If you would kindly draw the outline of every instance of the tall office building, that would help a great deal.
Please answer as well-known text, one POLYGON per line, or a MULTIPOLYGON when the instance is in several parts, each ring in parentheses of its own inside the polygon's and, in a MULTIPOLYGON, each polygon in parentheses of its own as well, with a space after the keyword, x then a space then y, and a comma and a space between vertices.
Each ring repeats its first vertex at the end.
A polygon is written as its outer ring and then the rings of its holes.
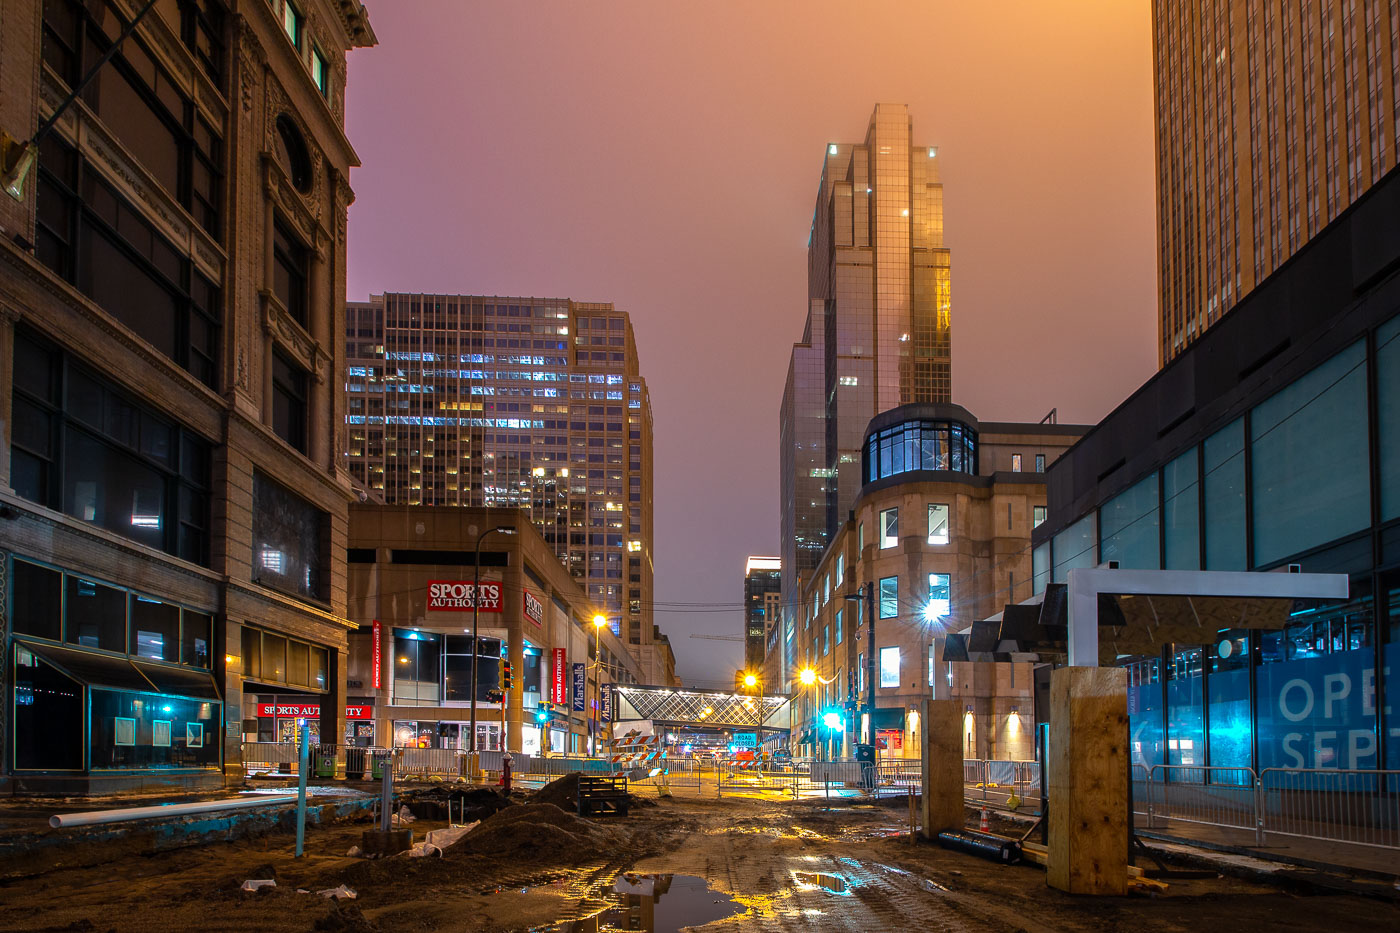
POLYGON ((1230 0, 1154 0, 1153 13, 1156 83, 1159 276, 1159 359, 1163 365, 1269 275, 1396 164, 1400 124, 1400 0, 1296 0, 1245 4, 1230 0))
POLYGON ((913 144, 912 120, 905 105, 877 104, 861 144, 831 143, 826 147, 809 241, 809 306, 802 341, 793 348, 780 416, 782 593, 798 593, 797 578, 811 571, 860 490, 860 446, 868 422, 878 413, 907 403, 951 401, 950 254, 943 241, 942 191, 936 147, 913 144))
POLYGON ((763 665, 765 654, 765 638, 779 616, 781 596, 780 559, 771 557, 750 556, 746 562, 744 586, 745 619, 744 626, 744 640, 745 648, 744 667, 746 671, 759 671, 763 665))
POLYGON ((652 412, 629 317, 611 306, 557 299, 407 294, 384 294, 346 306, 348 459, 351 475, 387 504, 517 507, 528 511, 548 543, 609 618, 611 628, 630 647, 651 683, 670 684, 674 679, 674 657, 668 641, 653 622, 652 412))

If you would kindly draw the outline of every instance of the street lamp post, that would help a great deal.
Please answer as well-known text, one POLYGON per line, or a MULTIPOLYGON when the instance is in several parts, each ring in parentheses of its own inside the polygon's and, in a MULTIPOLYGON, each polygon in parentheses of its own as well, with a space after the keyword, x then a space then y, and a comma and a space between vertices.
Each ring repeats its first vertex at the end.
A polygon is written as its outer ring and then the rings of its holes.
POLYGON ((754 690, 757 695, 756 730, 756 751, 761 763, 762 747, 762 728, 763 714, 761 680, 760 676, 751 672, 745 674, 743 681, 744 685, 754 690))
POLYGON ((589 719, 592 742, 592 753, 596 756, 598 752, 598 744, 601 734, 601 660, 600 641, 602 628, 606 625, 606 618, 600 614, 594 616, 592 622, 595 628, 595 661, 594 665, 595 695, 595 701, 594 706, 597 714, 589 719))
POLYGON ((844 598, 864 605, 864 610, 868 620, 868 642, 866 655, 867 703, 867 714, 869 718, 869 726, 866 738, 872 747, 878 746, 875 740, 876 673, 874 582, 867 582, 854 593, 844 595, 844 598))
MULTIPOLYGON (((512 536, 517 532, 511 526, 497 526, 486 531, 478 537, 475 548, 472 602, 473 611, 470 700, 470 723, 469 754, 470 768, 475 776, 477 759, 477 707, 479 643, 478 639, 480 571, 480 562, 482 542, 493 532, 512 536)), ((507 704, 503 696, 502 711, 502 725, 504 733, 505 721, 504 711, 507 704)))

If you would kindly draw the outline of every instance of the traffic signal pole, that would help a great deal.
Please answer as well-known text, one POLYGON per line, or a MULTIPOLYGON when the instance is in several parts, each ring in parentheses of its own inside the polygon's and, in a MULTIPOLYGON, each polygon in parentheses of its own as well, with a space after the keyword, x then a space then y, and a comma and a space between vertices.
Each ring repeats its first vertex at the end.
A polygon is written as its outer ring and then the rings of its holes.
POLYGON ((874 582, 866 582, 866 610, 868 622, 867 677, 867 706, 868 724, 867 741, 875 751, 878 760, 878 744, 876 740, 875 712, 876 708, 876 678, 877 670, 875 632, 875 619, 874 582))

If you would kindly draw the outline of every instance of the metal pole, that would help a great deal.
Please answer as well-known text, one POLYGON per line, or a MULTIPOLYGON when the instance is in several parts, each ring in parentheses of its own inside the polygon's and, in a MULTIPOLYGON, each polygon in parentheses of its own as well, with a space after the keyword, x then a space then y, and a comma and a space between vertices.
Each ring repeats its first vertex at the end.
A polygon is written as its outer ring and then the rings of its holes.
POLYGON ((306 723, 302 721, 300 731, 300 739, 297 804, 296 815, 296 831, 295 858, 303 857, 305 829, 307 777, 308 765, 309 733, 306 723))
POLYGON ((877 667, 875 635, 875 585, 873 581, 866 584, 866 604, 868 620, 868 635, 869 643, 867 655, 867 692, 868 718, 867 741, 872 747, 872 753, 878 761, 878 749, 875 739, 876 681, 877 667))
POLYGON ((490 532, 489 530, 478 537, 475 548, 473 592, 472 647, 470 697, 470 710, 469 765, 474 780, 476 775, 477 747, 477 708, 479 643, 478 638, 480 565, 481 543, 490 532))
POLYGON ((392 790, 393 782, 393 758, 391 754, 383 757, 381 768, 380 830, 388 833, 391 827, 392 790))
POLYGON ((599 756, 599 742, 601 735, 601 707, 600 703, 601 687, 601 653, 600 648, 601 626, 594 622, 595 634, 595 692, 594 715, 590 720, 593 737, 593 756, 599 756))

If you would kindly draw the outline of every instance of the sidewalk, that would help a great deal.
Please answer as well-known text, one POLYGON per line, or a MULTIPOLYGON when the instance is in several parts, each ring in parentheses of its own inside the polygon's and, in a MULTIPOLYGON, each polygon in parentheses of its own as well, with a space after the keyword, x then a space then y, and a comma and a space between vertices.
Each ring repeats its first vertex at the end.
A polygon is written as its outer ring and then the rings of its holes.
POLYGON ((1400 879, 1400 850, 1389 848, 1273 833, 1266 833, 1263 845, 1257 844, 1254 831, 1157 817, 1158 826, 1148 830, 1144 814, 1136 814, 1135 824, 1139 837, 1180 843, 1195 847, 1321 870, 1345 870, 1383 879, 1400 879))

